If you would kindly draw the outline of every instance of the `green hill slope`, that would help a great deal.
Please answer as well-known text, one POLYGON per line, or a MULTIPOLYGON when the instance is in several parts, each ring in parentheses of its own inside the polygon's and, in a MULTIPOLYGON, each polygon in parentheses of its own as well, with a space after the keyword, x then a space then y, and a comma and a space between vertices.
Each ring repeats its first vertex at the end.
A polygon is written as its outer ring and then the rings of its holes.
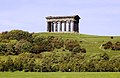
POLYGON ((115 42, 120 41, 120 37, 118 36, 113 36, 113 39, 111 39, 111 36, 102 36, 90 35, 84 34, 70 33, 36 33, 35 36, 39 36, 37 35, 42 36, 47 36, 45 37, 49 36, 53 36, 61 38, 65 40, 66 39, 73 39, 78 41, 82 47, 84 47, 87 51, 87 53, 85 54, 90 55, 96 53, 106 52, 107 53, 111 56, 120 54, 120 51, 115 51, 108 49, 110 50, 105 50, 102 48, 102 44, 106 43, 106 42, 110 41, 114 43, 115 42))

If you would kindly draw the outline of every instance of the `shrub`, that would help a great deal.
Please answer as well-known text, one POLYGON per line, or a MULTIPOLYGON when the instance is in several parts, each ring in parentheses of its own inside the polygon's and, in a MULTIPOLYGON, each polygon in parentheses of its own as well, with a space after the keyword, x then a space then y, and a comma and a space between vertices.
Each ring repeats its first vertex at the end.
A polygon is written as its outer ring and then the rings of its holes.
POLYGON ((72 52, 76 52, 76 53, 80 52, 81 49, 80 46, 77 46, 73 48, 72 52))
POLYGON ((108 69, 109 65, 108 67, 109 63, 109 57, 107 53, 105 53, 99 54, 101 53, 93 55, 85 62, 85 66, 84 64, 83 67, 85 70, 86 71, 94 72, 105 71, 111 71, 109 70, 108 69))
POLYGON ((101 46, 105 47, 104 48, 104 49, 108 49, 112 48, 113 45, 111 41, 109 41, 101 46))
POLYGON ((33 44, 32 51, 30 52, 34 53, 38 53, 46 51, 53 51, 54 49, 54 47, 50 41, 50 40, 47 39, 49 38, 38 36, 36 36, 33 41, 34 41, 34 46, 33 44))
POLYGON ((4 67, 5 65, 4 69, 5 67, 5 71, 14 71, 14 63, 12 59, 10 58, 12 57, 8 57, 6 61, 4 67))
POLYGON ((52 44, 53 44, 55 48, 59 49, 64 46, 64 41, 60 38, 61 39, 55 38, 51 40, 50 40, 52 44))
POLYGON ((83 47, 80 51, 82 52, 80 53, 86 53, 86 49, 84 48, 83 47))
POLYGON ((111 48, 113 50, 120 50, 120 42, 116 42, 114 45, 113 43, 109 41, 110 42, 106 42, 108 43, 102 45, 104 49, 108 49, 111 48))
POLYGON ((116 46, 120 46, 120 42, 116 42, 115 44, 116 46))
POLYGON ((115 37, 112 36, 109 38, 113 39, 115 37))
POLYGON ((74 40, 69 40, 69 39, 65 41, 65 49, 69 50, 70 51, 74 50, 72 49, 78 46, 80 46, 78 42, 74 40))
POLYGON ((29 41, 30 41, 31 37, 32 37, 30 33, 26 31, 18 30, 13 30, 8 33, 10 36, 9 35, 9 39, 14 39, 19 40, 23 39, 29 41))
POLYGON ((111 67, 112 71, 116 72, 120 72, 120 55, 116 56, 114 56, 109 60, 109 64, 111 67))
POLYGON ((3 73, 4 69, 5 61, 4 61, 0 59, 0 71, 2 71, 3 73))
POLYGON ((31 51, 32 44, 29 42, 23 39, 19 41, 14 45, 14 51, 16 55, 19 54, 23 52, 27 52, 31 51))
POLYGON ((114 45, 113 47, 112 45, 112 50, 120 50, 120 46, 114 45))

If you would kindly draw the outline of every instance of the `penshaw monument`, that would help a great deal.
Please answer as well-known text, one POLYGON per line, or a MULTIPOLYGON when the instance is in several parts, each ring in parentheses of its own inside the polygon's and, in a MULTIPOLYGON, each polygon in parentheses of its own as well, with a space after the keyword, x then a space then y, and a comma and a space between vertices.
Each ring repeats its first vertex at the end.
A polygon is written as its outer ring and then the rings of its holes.
POLYGON ((47 21, 47 32, 75 32, 79 33, 79 21, 80 17, 77 15, 73 15, 75 16, 50 16, 46 17, 47 21))

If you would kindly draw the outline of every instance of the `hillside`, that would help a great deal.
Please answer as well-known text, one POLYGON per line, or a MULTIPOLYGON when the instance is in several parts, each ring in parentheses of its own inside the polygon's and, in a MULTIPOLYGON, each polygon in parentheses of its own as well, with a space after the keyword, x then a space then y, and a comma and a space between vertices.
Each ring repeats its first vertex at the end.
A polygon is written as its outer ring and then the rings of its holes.
POLYGON ((25 31, 17 30, 13 30, 9 32, 5 32, 1 34, 0 35, 0 71, 22 71, 29 72, 27 71, 36 72, 55 72, 59 71, 66 72, 78 72, 83 71, 81 72, 88 71, 92 72, 95 71, 120 71, 120 65, 119 60, 120 62, 120 50, 112 50, 111 48, 112 46, 107 44, 107 42, 108 42, 114 46, 115 45, 117 45, 118 48, 120 44, 119 42, 120 38, 119 36, 112 36, 114 37, 108 36, 99 36, 82 34, 74 33, 30 33, 25 31), (105 49, 103 46, 103 44, 108 45, 106 46, 110 48, 105 49), (117 44, 115 43, 118 42, 117 44))
POLYGON ((108 53, 110 56, 117 55, 119 55, 120 53, 120 51, 115 51, 108 49, 110 50, 105 50, 100 46, 103 44, 109 41, 114 42, 112 43, 119 41, 120 41, 120 37, 118 36, 112 36, 115 38, 111 39, 111 36, 100 36, 92 35, 84 34, 70 33, 37 33, 34 35, 47 36, 45 37, 49 36, 53 36, 61 38, 65 39, 63 40, 70 39, 77 40, 80 44, 82 47, 86 48, 87 52, 86 53, 87 55, 91 55, 95 53, 99 53, 104 52, 108 53))

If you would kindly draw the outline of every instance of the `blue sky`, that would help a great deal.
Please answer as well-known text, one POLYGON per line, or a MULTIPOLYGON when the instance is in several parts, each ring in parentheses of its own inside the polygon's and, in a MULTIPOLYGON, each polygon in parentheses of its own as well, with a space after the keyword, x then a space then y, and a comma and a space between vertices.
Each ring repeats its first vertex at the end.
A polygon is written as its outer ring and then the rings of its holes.
POLYGON ((55 16, 62 16, 67 15, 67 16, 71 15, 75 15, 77 14, 81 17, 80 22, 80 33, 98 35, 120 35, 120 0, 0 0, 0 32, 5 31, 9 31, 14 29, 18 29, 25 30, 31 32, 46 32, 46 21, 45 17, 48 16, 52 15, 55 16))

